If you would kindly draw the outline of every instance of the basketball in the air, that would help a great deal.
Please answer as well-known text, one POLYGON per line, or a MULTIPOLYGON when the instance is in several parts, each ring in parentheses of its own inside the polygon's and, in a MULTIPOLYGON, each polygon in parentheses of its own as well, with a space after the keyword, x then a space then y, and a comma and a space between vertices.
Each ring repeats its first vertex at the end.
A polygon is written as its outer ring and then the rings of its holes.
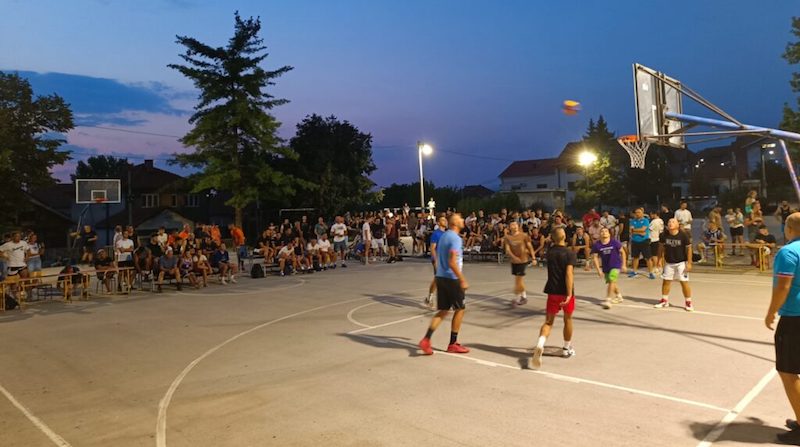
POLYGON ((578 101, 570 100, 564 100, 562 106, 562 110, 564 114, 569 115, 575 115, 581 110, 581 106, 578 101))

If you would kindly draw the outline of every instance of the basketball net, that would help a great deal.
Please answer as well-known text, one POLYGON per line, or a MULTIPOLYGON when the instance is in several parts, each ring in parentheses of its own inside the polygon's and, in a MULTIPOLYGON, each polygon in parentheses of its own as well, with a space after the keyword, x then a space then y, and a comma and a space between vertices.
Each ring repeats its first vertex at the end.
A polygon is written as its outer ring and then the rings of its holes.
POLYGON ((617 140, 622 147, 628 152, 631 160, 631 168, 644 169, 645 167, 645 163, 646 155, 650 145, 650 142, 646 140, 641 140, 635 135, 627 135, 618 138, 617 140))

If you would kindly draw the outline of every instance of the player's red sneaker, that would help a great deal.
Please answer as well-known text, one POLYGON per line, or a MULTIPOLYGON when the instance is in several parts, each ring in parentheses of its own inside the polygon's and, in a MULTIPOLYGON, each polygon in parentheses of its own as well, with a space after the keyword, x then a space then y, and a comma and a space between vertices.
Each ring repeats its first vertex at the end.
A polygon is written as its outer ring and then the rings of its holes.
POLYGON ((433 353, 433 348, 432 350, 430 339, 424 338, 419 342, 419 348, 423 351, 424 355, 432 355, 433 353))
POLYGON ((458 343, 453 343, 455 344, 450 344, 447 349, 447 352, 450 353, 464 354, 470 352, 469 348, 465 347, 458 343))

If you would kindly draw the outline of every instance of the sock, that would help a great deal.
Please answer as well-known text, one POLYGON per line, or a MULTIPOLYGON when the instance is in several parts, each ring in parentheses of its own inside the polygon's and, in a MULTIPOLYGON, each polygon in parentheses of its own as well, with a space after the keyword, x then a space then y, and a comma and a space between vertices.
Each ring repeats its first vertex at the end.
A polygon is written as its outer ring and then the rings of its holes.
POLYGON ((668 301, 669 297, 668 295, 662 295, 662 301, 668 301))
POLYGON ((520 296, 523 298, 524 298, 528 297, 526 296, 526 292, 527 291, 523 290, 520 296))
POLYGON ((691 297, 687 297, 686 296, 685 301, 690 302, 692 302, 692 298, 691 297))
POLYGON ((434 330, 429 328, 426 333, 424 338, 426 339, 430 339, 433 334, 434 330))
POLYGON ((429 301, 432 301, 434 297, 434 293, 429 293, 429 301))
POLYGON ((569 349, 572 347, 571 341, 565 341, 564 344, 564 348, 569 349))
POLYGON ((458 332, 451 332, 450 337, 450 343, 451 345, 456 343, 458 335, 458 332))
POLYGON ((544 348, 546 337, 544 336, 540 336, 537 343, 537 347, 540 348, 544 348))

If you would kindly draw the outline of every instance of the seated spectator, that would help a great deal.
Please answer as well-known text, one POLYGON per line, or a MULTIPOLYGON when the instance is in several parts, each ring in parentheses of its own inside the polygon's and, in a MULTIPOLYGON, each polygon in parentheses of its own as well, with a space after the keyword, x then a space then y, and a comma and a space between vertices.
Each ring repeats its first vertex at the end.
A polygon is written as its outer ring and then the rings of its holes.
POLYGON ((112 293, 111 282, 117 271, 117 267, 112 258, 108 256, 106 250, 102 249, 97 251, 97 255, 94 259, 94 267, 98 280, 104 284, 107 293, 112 293))
POLYGON ((194 262, 192 256, 191 249, 187 249, 182 255, 179 262, 179 268, 181 277, 185 277, 189 279, 190 284, 196 289, 200 288, 197 278, 194 273, 195 269, 194 266, 194 262))
POLYGON ((163 252, 164 249, 165 250, 168 243, 169 237, 166 231, 165 227, 161 226, 158 230, 156 235, 158 243, 161 247, 163 252))
POLYGON ((308 261, 302 238, 296 237, 293 244, 295 256, 296 270, 298 267, 301 272, 312 272, 311 264, 308 261))
POLYGON ((179 237, 184 240, 188 239, 190 234, 192 234, 192 232, 189 224, 185 223, 183 226, 182 230, 178 234, 179 237))
POLYGON ((198 275, 202 278, 202 287, 208 287, 207 277, 212 273, 212 269, 205 254, 200 250, 191 249, 192 256, 192 260, 194 265, 194 273, 198 275))
POLYGON ((306 246, 306 261, 309 268, 313 269, 317 268, 318 265, 321 270, 323 263, 320 255, 320 251, 316 235, 312 235, 310 240, 306 246))
POLYGON ((226 285, 226 276, 233 283, 237 283, 235 276, 238 271, 237 266, 230 262, 230 258, 226 246, 226 244, 222 243, 217 250, 212 253, 210 259, 210 264, 213 269, 217 269, 219 271, 221 284, 226 285))
MULTIPOLYGON (((64 291, 66 297, 71 297, 75 287, 82 284, 82 275, 78 266, 73 265, 70 261, 60 272, 56 283, 56 287, 64 291)), ((94 259, 94 253, 92 257, 94 259)))
POLYGON ((281 248, 277 254, 280 274, 281 276, 285 276, 287 265, 292 269, 291 273, 294 274, 296 271, 296 263, 294 245, 294 241, 290 241, 281 248))
POLYGON ((708 224, 708 228, 703 232, 702 241, 697 244, 697 249, 701 256, 700 264, 706 262, 706 248, 714 249, 718 245, 720 245, 719 253, 720 257, 724 251, 724 244, 725 236, 721 229, 719 228, 717 223, 711 220, 708 224))
POLYGON ((175 256, 172 248, 168 247, 164 255, 159 259, 158 270, 159 270, 158 277, 157 289, 159 293, 163 291, 162 288, 163 281, 166 277, 167 279, 174 278, 179 292, 182 289, 181 278, 181 273, 178 267, 178 260, 175 256))
POLYGON ((257 248, 254 249, 254 254, 258 254, 264 257, 264 263, 271 263, 274 256, 272 230, 268 229, 262 233, 261 238, 257 242, 257 248))
POLYGON ((770 259, 774 252, 777 245, 777 241, 774 235, 769 234, 769 231, 766 225, 762 224, 758 226, 758 232, 754 237, 752 242, 748 246, 751 250, 751 260, 753 266, 759 267, 759 259, 758 254, 759 250, 763 251, 765 258, 767 268, 770 264, 770 259))
POLYGON ((335 269, 336 265, 336 253, 332 250, 332 245, 326 232, 320 236, 318 243, 320 254, 322 261, 322 266, 323 270, 328 268, 335 269))
POLYGON ((576 254, 577 258, 585 261, 585 270, 590 271, 591 269, 588 261, 591 259, 591 245, 589 236, 587 235, 582 227, 576 227, 576 231, 571 240, 570 247, 576 254))

